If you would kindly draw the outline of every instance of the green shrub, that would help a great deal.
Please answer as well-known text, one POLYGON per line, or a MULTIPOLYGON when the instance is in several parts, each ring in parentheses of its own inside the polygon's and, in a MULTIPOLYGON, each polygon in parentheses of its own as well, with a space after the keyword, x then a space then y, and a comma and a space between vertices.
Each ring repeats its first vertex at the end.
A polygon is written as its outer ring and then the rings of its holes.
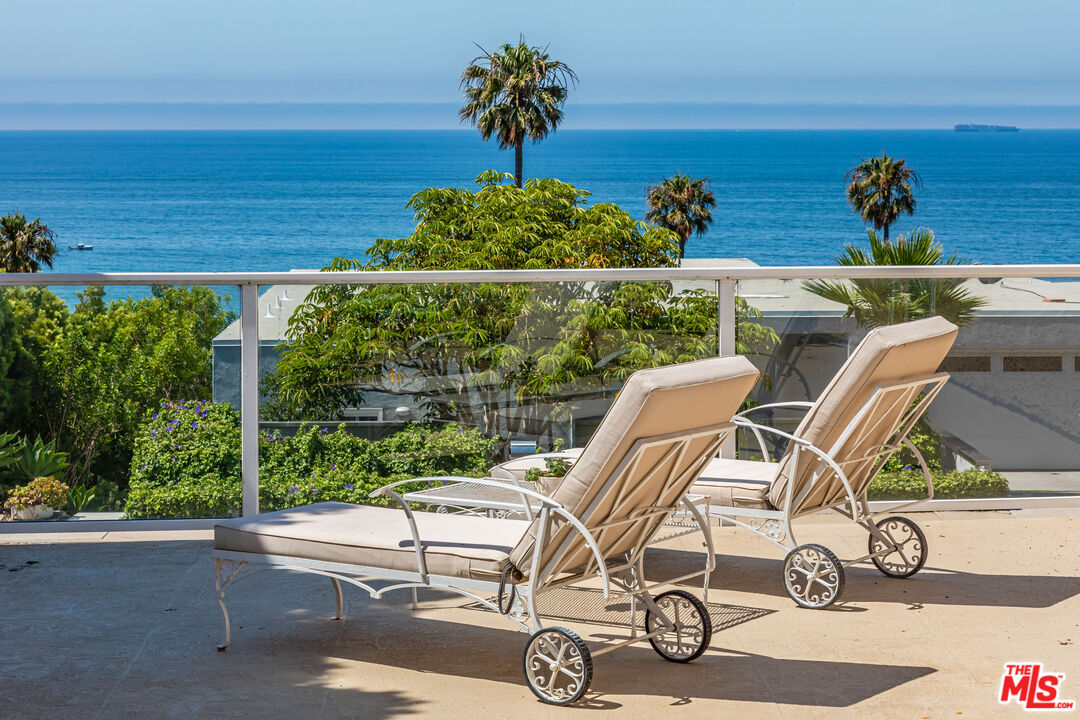
POLYGON ((22 510, 39 505, 60 509, 66 506, 68 486, 52 476, 34 478, 25 485, 14 487, 3 507, 13 510, 22 510))
MULTIPOLYGON (((937 470, 931 472, 935 498, 961 498, 1004 497, 1009 495, 1009 487, 1006 478, 998 473, 974 470, 956 471, 948 472, 937 470)), ((923 498, 927 496, 925 480, 921 472, 917 470, 904 470, 897 472, 883 472, 868 486, 868 500, 902 500, 923 498)))
MULTIPOLYGON (((479 476, 485 473, 496 442, 476 431, 452 424, 432 426, 412 424, 389 438, 374 442, 350 435, 341 428, 303 427, 292 437, 260 432, 260 510, 269 511, 328 500, 355 503, 387 504, 387 498, 367 498, 369 492, 389 482, 433 475, 479 476)), ((196 402, 163 403, 136 438, 129 494, 124 512, 131 518, 216 517, 237 515, 241 504, 240 433, 238 413, 227 404, 196 402)))
MULTIPOLYGON (((908 436, 909 441, 919 450, 931 471, 941 470, 941 442, 940 435, 931 429, 923 420, 919 420, 912 429, 908 436)), ((890 473, 905 470, 917 469, 919 464, 914 454, 906 445, 902 445, 886 463, 883 471, 890 473)))

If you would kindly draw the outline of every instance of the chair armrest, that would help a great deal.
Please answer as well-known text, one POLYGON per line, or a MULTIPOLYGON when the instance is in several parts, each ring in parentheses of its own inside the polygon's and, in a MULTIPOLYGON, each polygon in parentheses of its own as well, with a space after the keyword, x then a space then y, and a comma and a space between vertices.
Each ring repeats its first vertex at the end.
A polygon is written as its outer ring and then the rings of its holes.
POLYGON ((450 476, 433 476, 399 481, 385 485, 369 493, 369 497, 386 496, 392 497, 400 503, 407 516, 416 544, 419 568, 426 581, 427 574, 415 521, 407 502, 393 488, 405 484, 421 481, 442 481, 467 482, 501 488, 512 488, 523 496, 523 504, 527 505, 526 497, 542 502, 541 518, 546 518, 548 513, 553 513, 561 517, 581 535, 597 561, 599 574, 602 580, 604 597, 608 598, 610 594, 609 580, 605 559, 592 535, 579 519, 554 500, 538 492, 493 478, 470 478, 450 476))
MULTIPOLYGON (((814 406, 814 403, 805 401, 787 401, 785 402, 770 403, 749 408, 736 414, 733 419, 736 420, 742 420, 747 419, 747 415, 765 409, 788 408, 796 408, 804 410, 808 410, 814 406)), ((765 461, 770 462, 772 459, 759 428, 767 427, 747 420, 748 424, 740 426, 750 429, 757 441, 765 461)))
POLYGON ((807 401, 787 401, 758 405, 747 409, 736 414, 735 417, 743 417, 751 413, 766 409, 787 408, 797 408, 807 410, 814 407, 815 403, 807 401))
MULTIPOLYGON (((771 426, 763 425, 735 416, 734 423, 739 427, 750 428, 760 439, 762 431, 783 437, 815 455, 835 472, 842 482, 849 500, 852 512, 857 512, 857 504, 854 492, 846 475, 833 458, 826 452, 809 441, 771 426)), ((790 482, 787 487, 791 490, 790 482)))

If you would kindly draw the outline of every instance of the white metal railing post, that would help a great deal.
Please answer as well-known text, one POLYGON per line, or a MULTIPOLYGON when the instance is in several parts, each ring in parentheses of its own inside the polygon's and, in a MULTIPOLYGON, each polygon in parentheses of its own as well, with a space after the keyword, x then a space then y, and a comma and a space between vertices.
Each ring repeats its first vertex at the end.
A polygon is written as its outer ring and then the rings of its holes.
POLYGON ((247 516, 259 514, 258 446, 259 412, 258 379, 259 340, 258 327, 258 284, 246 283, 241 286, 241 409, 242 515, 247 516))
MULTIPOLYGON (((718 279, 716 283, 718 302, 718 355, 722 357, 736 355, 736 291, 737 281, 733 279, 718 279)), ((736 453, 736 441, 735 432, 728 434, 721 447, 721 457, 728 458, 734 458, 736 453)))

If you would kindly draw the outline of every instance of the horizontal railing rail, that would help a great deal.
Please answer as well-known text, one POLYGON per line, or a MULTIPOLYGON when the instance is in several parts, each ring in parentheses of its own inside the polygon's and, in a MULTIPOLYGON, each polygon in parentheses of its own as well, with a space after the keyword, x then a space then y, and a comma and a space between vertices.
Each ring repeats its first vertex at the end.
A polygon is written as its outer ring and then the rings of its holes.
MULTIPOLYGON (((718 351, 721 356, 735 353, 736 284, 741 280, 823 280, 892 279, 1021 278, 1080 278, 1080 264, 1016 264, 1010 265, 887 266, 779 266, 721 265, 706 267, 501 270, 431 270, 397 271, 373 270, 343 271, 298 270, 282 272, 210 272, 0 273, 0 287, 115 286, 231 286, 240 288, 241 416, 242 514, 258 513, 259 480, 258 475, 258 307, 260 286, 281 285, 469 284, 486 283, 623 282, 700 281, 715 282, 718 299, 717 308, 718 351)), ((1035 507, 1075 507, 1080 505, 1080 495, 1032 498, 1001 498, 973 503, 963 501, 934 500, 934 509, 993 509, 1035 507)), ((48 523, 52 531, 76 530, 81 523, 48 523)), ((734 456, 733 438, 722 449, 725 456, 734 456)), ((0 531, 14 532, 15 525, 27 530, 28 523, 13 523, 0 531)), ((132 521, 115 521, 119 526, 132 521)))
POLYGON ((1080 277, 1080 264, 1063 265, 1030 264, 1026 265, 846 266, 723 266, 707 267, 497 270, 334 271, 302 270, 282 272, 134 272, 112 273, 0 273, 0 286, 153 285, 186 285, 297 284, 320 285, 334 284, 485 283, 521 283, 591 281, 694 281, 760 279, 797 280, 830 279, 885 279, 1019 277, 1055 278, 1080 277))

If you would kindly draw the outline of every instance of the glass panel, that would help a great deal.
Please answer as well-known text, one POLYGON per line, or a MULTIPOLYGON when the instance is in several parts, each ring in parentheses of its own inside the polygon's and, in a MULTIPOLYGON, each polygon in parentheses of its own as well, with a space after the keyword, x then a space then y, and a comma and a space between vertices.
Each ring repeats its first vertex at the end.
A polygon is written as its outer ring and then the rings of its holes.
MULTIPOLYGON (((773 351, 756 361, 766 375, 753 396, 757 403, 816 399, 871 327, 939 313, 961 325, 959 336, 940 369, 952 375, 912 436, 935 472, 935 497, 962 497, 1080 493, 1080 365, 1076 359, 1080 325, 1080 283, 1034 279, 992 279, 963 281, 889 280, 814 283, 768 280, 742 281, 739 294, 779 336, 773 351)), ((914 496, 918 483, 904 476, 905 468, 917 464, 910 454, 891 460, 882 479, 871 488, 870 498, 914 496)), ((761 421, 792 433, 798 426, 801 411, 762 411, 761 421)), ((740 458, 760 458, 754 437, 740 434, 740 458)), ((771 454, 783 453, 784 443, 770 443, 771 454)))
POLYGON ((260 367, 263 391, 260 472, 262 510, 326 499, 368 503, 367 492, 389 481, 435 475, 479 475, 512 455, 585 445, 628 375, 637 369, 717 355, 717 300, 712 282, 674 286, 668 283, 548 283, 524 284, 268 287, 260 297, 260 367))
POLYGON ((56 520, 197 517, 219 517, 235 514, 239 505, 239 428, 236 407, 213 401, 218 385, 238 384, 238 368, 219 365, 217 354, 235 316, 235 287, 139 287, 73 288, 0 288, 0 433, 5 435, 17 461, 0 468, 0 488, 6 496, 8 517, 30 517, 30 506, 46 504, 56 520), (65 485, 41 503, 31 490, 12 491, 37 477, 52 477, 65 485))

